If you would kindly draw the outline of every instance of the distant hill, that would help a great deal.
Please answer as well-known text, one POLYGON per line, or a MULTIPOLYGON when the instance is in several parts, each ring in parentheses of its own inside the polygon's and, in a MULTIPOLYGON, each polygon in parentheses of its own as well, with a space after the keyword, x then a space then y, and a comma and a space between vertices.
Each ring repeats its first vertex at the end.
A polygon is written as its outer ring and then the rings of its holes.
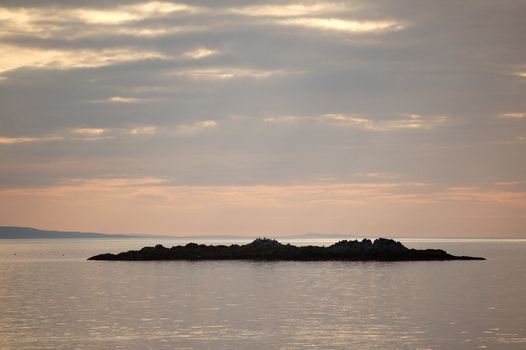
POLYGON ((302 234, 294 235, 283 236, 279 238, 292 239, 341 239, 339 240, 347 239, 352 239, 359 238, 363 237, 359 235, 358 236, 350 234, 325 233, 306 233, 302 234))
MULTIPOLYGON (((0 239, 33 239, 88 238, 147 238, 170 239, 199 240, 212 240, 216 239, 223 240, 251 240, 256 237, 251 237, 235 235, 197 235, 187 236, 136 234, 108 234, 87 232, 65 231, 56 231, 44 230, 27 227, 0 226, 0 239)), ((355 237, 350 235, 319 233, 305 233, 305 234, 282 236, 279 238, 286 239, 349 239, 355 237)))
POLYGON ((0 226, 0 239, 39 239, 62 238, 131 238, 135 237, 137 238, 148 237, 144 235, 132 235, 128 234, 124 235, 120 234, 105 234, 99 233, 79 232, 57 231, 42 230, 33 228, 25 227, 0 226))

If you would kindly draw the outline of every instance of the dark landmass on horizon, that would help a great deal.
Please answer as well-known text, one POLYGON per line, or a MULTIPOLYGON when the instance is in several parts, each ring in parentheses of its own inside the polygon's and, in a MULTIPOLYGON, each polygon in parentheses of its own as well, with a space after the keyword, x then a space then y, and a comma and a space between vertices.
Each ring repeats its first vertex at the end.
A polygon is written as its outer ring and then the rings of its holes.
MULTIPOLYGON (((0 226, 0 239, 38 239, 71 238, 148 238, 181 239, 192 239, 196 240, 215 239, 252 239, 256 237, 250 237, 235 235, 190 235, 186 236, 166 235, 134 234, 136 233, 115 234, 69 231, 61 231, 45 230, 28 227, 4 226, 0 226)), ((353 235, 322 233, 307 233, 296 235, 290 235, 279 237, 285 239, 309 239, 332 238, 342 239, 352 237, 353 235)))
MULTIPOLYGON (((140 238, 194 240, 198 241, 203 240, 238 240, 243 241, 256 239, 256 236, 248 236, 229 234, 231 235, 215 235, 211 234, 203 235, 181 235, 159 234, 131 233, 113 233, 115 234, 90 232, 70 231, 46 230, 29 227, 7 226, 0 226, 0 239, 60 239, 64 238, 73 239, 89 238, 110 239, 121 239, 140 238)), ((369 236, 366 234, 357 234, 323 233, 309 232, 307 233, 291 235, 273 236, 282 239, 335 239, 339 240, 363 238, 369 236)), ((414 238, 419 239, 525 239, 520 237, 469 237, 464 236, 454 237, 418 237, 409 236, 405 237, 400 237, 397 239, 410 239, 414 238)))
POLYGON ((65 231, 58 231, 44 230, 27 227, 0 226, 0 239, 46 239, 79 238, 143 238, 148 237, 157 238, 160 236, 151 236, 136 234, 108 234, 87 232, 65 231))
POLYGON ((275 240, 264 238, 259 238, 248 244, 244 245, 210 245, 190 243, 184 246, 174 246, 170 249, 160 245, 153 247, 145 247, 138 251, 134 250, 117 254, 106 253, 91 257, 87 260, 149 261, 166 260, 254 260, 277 261, 405 261, 486 260, 480 257, 454 256, 440 249, 409 249, 397 241, 391 239, 379 238, 373 241, 367 239, 350 241, 344 240, 327 247, 319 246, 296 246, 289 244, 283 244, 275 240))

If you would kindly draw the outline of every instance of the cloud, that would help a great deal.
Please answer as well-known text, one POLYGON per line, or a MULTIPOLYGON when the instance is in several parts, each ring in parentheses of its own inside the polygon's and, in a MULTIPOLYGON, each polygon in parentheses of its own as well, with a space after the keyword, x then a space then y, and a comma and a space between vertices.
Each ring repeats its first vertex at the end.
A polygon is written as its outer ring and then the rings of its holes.
POLYGON ((339 15, 357 8, 343 3, 295 3, 280 5, 273 4, 255 5, 233 8, 212 8, 194 6, 182 3, 174 3, 166 1, 151 1, 143 3, 125 4, 101 7, 79 7, 75 8, 58 6, 50 7, 0 7, 0 37, 29 36, 44 39, 56 38, 73 39, 107 36, 161 37, 172 34, 208 30, 216 24, 225 23, 216 20, 232 14, 248 17, 262 17, 272 19, 271 24, 306 27, 327 30, 333 30, 357 33, 390 31, 403 29, 405 25, 396 21, 376 21, 354 20, 318 16, 323 15, 339 15), (192 24, 146 23, 146 19, 152 22, 178 13, 185 15, 215 15, 206 22, 196 21, 192 24))
POLYGON ((271 116, 263 118, 264 123, 271 124, 294 124, 298 122, 301 118, 302 117, 294 116, 271 116))
POLYGON ((202 121, 197 121, 190 124, 181 124, 176 127, 176 132, 177 134, 190 136, 191 135, 195 135, 204 131, 208 129, 211 129, 217 127, 218 123, 216 121, 212 120, 204 120, 202 121))
POLYGON ((373 130, 377 128, 374 122, 364 117, 351 115, 333 114, 327 114, 320 117, 319 118, 320 121, 329 123, 330 124, 345 126, 352 127, 356 127, 373 130))
POLYGON ((356 173, 355 175, 359 177, 372 178, 372 179, 383 180, 395 180, 401 178, 400 174, 389 173, 377 172, 370 172, 366 173, 356 173))
POLYGON ((321 122, 335 126, 355 128, 364 129, 374 131, 385 131, 405 129, 431 129, 448 121, 448 118, 444 116, 430 117, 425 117, 414 114, 404 116, 402 119, 376 121, 362 116, 339 114, 326 114, 316 118, 321 122))
POLYGON ((436 200, 445 201, 481 202, 486 203, 492 203, 505 204, 517 207, 526 208, 526 192, 507 191, 503 191, 473 187, 452 187, 441 193, 437 193, 435 196, 436 200))
POLYGON ((325 17, 319 17, 323 15, 340 15, 345 12, 357 9, 354 7, 350 7, 344 3, 335 3, 327 2, 325 3, 296 3, 281 5, 259 5, 234 8, 228 10, 232 13, 252 17, 264 17, 273 19, 269 23, 286 26, 294 26, 325 30, 339 31, 353 33, 377 33, 401 30, 407 26, 401 22, 392 20, 353 20, 341 18, 325 17))
MULTIPOLYGON (((272 24, 352 32, 381 32, 401 29, 404 25, 395 21, 353 21, 345 19, 310 17, 325 14, 341 13, 350 9, 347 5, 340 3, 296 3, 281 5, 260 5, 235 8, 218 8, 214 9, 164 1, 152 1, 143 3, 109 5, 102 7, 78 7, 52 6, 30 7, 0 7, 0 37, 16 38, 19 36, 36 38, 44 40, 54 40, 61 39, 71 42, 77 42, 81 39, 99 40, 122 36, 154 38, 180 33, 209 30, 212 25, 225 26, 219 18, 232 13, 248 17, 256 16, 273 18, 272 24), (212 20, 205 21, 191 17, 180 23, 164 22, 160 20, 177 13, 191 15, 214 14, 212 20)), ((62 69, 91 68, 105 67, 119 63, 153 59, 169 59, 170 55, 163 49, 155 50, 147 49, 141 45, 128 45, 124 44, 97 48, 88 42, 79 47, 71 48, 46 44, 39 47, 26 44, 9 39, 10 43, 0 44, 0 72, 12 70, 24 67, 62 69)), ((220 80, 240 78, 263 79, 282 73, 282 70, 268 70, 253 68, 210 68, 184 70, 179 74, 193 79, 220 80)), ((196 60, 219 54, 218 50, 206 48, 200 48, 184 53, 183 57, 196 60)), ((246 26, 251 26, 253 22, 239 22, 246 26)))
POLYGON ((148 27, 134 26, 120 26, 116 28, 104 26, 105 27, 94 28, 78 33, 71 34, 67 38, 71 39, 76 38, 85 38, 105 36, 128 36, 142 38, 154 38, 163 37, 176 34, 190 33, 194 32, 205 31, 209 29, 207 26, 181 25, 160 26, 156 27, 152 25, 148 27))
POLYGON ((3 144, 9 144, 30 143, 37 142, 56 141, 61 140, 64 138, 62 136, 54 135, 49 135, 51 136, 31 137, 0 137, 0 145, 3 144))
POLYGON ((277 24, 289 26, 296 26, 317 29, 339 31, 353 33, 379 33, 391 31, 396 31, 404 29, 406 27, 402 23, 394 21, 361 21, 347 20, 335 18, 290 18, 276 21, 277 24))
POLYGON ((0 145, 20 144, 29 143, 60 141, 77 141, 81 140, 86 141, 95 141, 119 137, 123 137, 127 135, 137 136, 146 135, 154 135, 157 131, 157 126, 139 126, 141 127, 119 128, 73 128, 65 130, 52 135, 36 136, 8 137, 6 136, 0 137, 0 145))
MULTIPOLYGON (((155 126, 150 126, 138 126, 126 128, 73 128, 65 130, 52 135, 15 137, 0 137, 0 145, 30 143, 43 142, 60 141, 77 140, 94 141, 112 138, 123 137, 129 135, 133 136, 152 135, 156 133, 158 128, 155 126)), ((201 127, 212 127, 208 124, 204 123, 201 127)))
POLYGON ((42 38, 49 38, 60 34, 73 23, 91 25, 120 25, 169 15, 177 12, 186 13, 198 13, 200 9, 193 6, 163 1, 152 1, 150 2, 99 8, 82 7, 78 8, 49 6, 43 7, 0 7, 0 36, 23 35, 31 35, 42 38))
POLYGON ((155 126, 145 126, 143 127, 137 127, 126 130, 128 131, 126 132, 132 135, 151 135, 155 134, 158 128, 155 126))
POLYGON ((495 185, 500 186, 518 186, 524 183, 521 181, 503 181, 501 182, 496 182, 495 185))
POLYGON ((98 136, 102 135, 107 132, 107 130, 102 128, 74 128, 76 129, 71 129, 71 133, 79 135, 88 136, 98 136))
MULTIPOLYGON (((0 145, 30 143, 36 142, 53 141, 98 141, 110 139, 122 139, 128 137, 151 136, 159 133, 159 127, 154 125, 134 125, 127 127, 99 128, 83 127, 58 130, 54 135, 14 137, 0 137, 0 145)), ((191 136, 217 127, 220 124, 214 120, 202 120, 189 123, 181 123, 163 127, 162 131, 166 134, 174 134, 182 136, 191 136)))
POLYGON ((109 98, 100 100, 99 100, 94 101, 100 103, 117 104, 136 104, 145 102, 145 100, 140 98, 124 97, 116 96, 114 96, 109 98))
POLYGON ((187 52, 182 56, 184 57, 197 60, 200 59, 211 56, 217 55, 220 52, 217 50, 204 48, 200 48, 195 50, 187 52))
POLYGON ((80 8, 74 9, 63 7, 46 7, 0 8, 0 37, 7 37, 26 36, 41 39, 63 39, 72 40, 84 38, 96 38, 118 36, 147 37, 159 37, 174 34, 203 30, 207 26, 182 25, 144 24, 140 21, 150 18, 157 18, 169 14, 168 9, 172 9, 172 12, 190 12, 195 13, 198 9, 185 5, 156 2, 152 2, 141 5, 129 5, 106 8, 80 8))
POLYGON ((267 70, 243 68, 205 68, 201 69, 188 69, 179 71, 174 74, 177 76, 184 77, 196 80, 216 80, 247 79, 266 79, 277 75, 284 74, 284 72, 279 70, 267 70))
POLYGON ((163 185, 167 183, 167 180, 163 178, 151 177, 103 177, 101 178, 88 178, 90 179, 77 178, 67 179, 62 181, 61 186, 68 188, 88 188, 111 189, 116 189, 130 187, 136 187, 156 185, 163 185))
POLYGON ((44 22, 44 19, 52 20, 57 18, 56 14, 53 14, 53 11, 48 9, 28 8, 8 8, 0 7, 0 37, 3 37, 13 35, 31 35, 45 38, 62 29, 62 26, 58 25, 54 25, 44 24, 40 27, 39 22, 44 22))
POLYGON ((95 49, 80 49, 76 50, 54 49, 31 48, 0 44, 0 72, 3 72, 24 67, 51 68, 58 69, 93 68, 103 67, 125 62, 156 59, 163 59, 167 58, 164 54, 154 51, 144 51, 139 49, 127 48, 95 49))
MULTIPOLYGON (((381 183, 310 183, 290 185, 218 186, 180 186, 166 178, 151 176, 119 177, 75 178, 64 180, 59 185, 44 187, 0 189, 0 219, 9 223, 21 222, 40 227, 45 227, 60 219, 61 225, 69 225, 97 231, 130 232, 201 234, 212 231, 219 234, 228 233, 254 234, 265 232, 284 234, 320 229, 325 232, 386 232, 403 234, 409 231, 421 235, 421 225, 433 226, 440 225, 433 233, 438 234, 447 227, 449 232, 458 225, 457 220, 468 223, 467 228, 476 235, 481 233, 480 224, 466 219, 466 214, 477 219, 487 218, 487 208, 490 209, 492 220, 483 222, 499 227, 502 222, 509 222, 509 213, 514 212, 521 216, 526 208, 526 192, 516 192, 501 190, 491 190, 474 187, 432 189, 421 184, 399 182, 381 183), (37 204, 40 215, 28 217, 21 208, 27 207, 28 203, 37 204), (445 209, 436 215, 437 205, 443 205, 445 209), (151 220, 143 220, 145 215, 151 220), (93 220, 102 217, 106 220, 93 220)), ((486 234, 492 230, 485 228, 482 232, 486 234)))
MULTIPOLYGON (((70 139, 77 140, 84 140, 93 141, 111 138, 125 137, 131 135, 131 136, 152 135, 156 134, 158 127, 156 126, 147 125, 145 126, 134 126, 127 128, 74 128, 69 130, 69 133, 73 135, 73 137, 69 137, 70 139)), ((64 139, 68 139, 68 137, 64 135, 64 139)))
POLYGON ((513 113, 504 113, 499 115, 500 118, 511 119, 521 119, 526 118, 526 113, 524 112, 515 112, 513 113))
POLYGON ((445 123, 450 119, 444 116, 426 117, 414 114, 404 115, 400 119, 380 120, 376 120, 360 115, 338 114, 324 114, 319 116, 271 116, 263 118, 264 123, 271 124, 296 124, 302 122, 315 123, 319 123, 337 127, 341 127, 361 129, 373 131, 387 131, 407 129, 423 129, 428 130, 445 123))
MULTIPOLYGON (((198 199, 204 199, 203 205, 206 205, 206 199, 219 200, 225 204, 247 205, 256 206, 265 205, 276 206, 286 206, 287 202, 296 202, 315 205, 321 200, 327 203, 333 200, 338 203, 351 203, 355 205, 364 204, 369 200, 386 200, 392 197, 395 202, 399 199, 398 195, 400 191, 411 191, 424 185, 420 183, 401 182, 379 183, 318 183, 287 185, 217 186, 192 186, 176 185, 164 178, 152 177, 125 178, 113 177, 101 178, 75 178, 63 180, 59 185, 36 189, 28 189, 26 193, 47 195, 53 193, 62 193, 73 191, 86 190, 93 193, 102 191, 107 192, 111 190, 119 191, 125 189, 141 191, 141 187, 150 190, 165 192, 170 201, 175 200, 179 201, 184 197, 198 199)), ((126 192, 129 199, 135 198, 134 192, 126 192)), ((26 192, 19 189, 13 189, 13 191, 26 192)))
POLYGON ((76 140, 95 141, 103 139, 107 139, 113 137, 109 134, 111 133, 111 129, 97 128, 75 128, 68 130, 72 136, 68 137, 71 139, 76 140))
POLYGON ((129 5, 118 6, 114 8, 98 9, 79 9, 64 13, 64 15, 79 19, 89 24, 114 24, 116 25, 129 22, 144 20, 148 18, 153 18, 168 15, 177 12, 195 13, 199 12, 199 8, 192 6, 169 2, 154 1, 129 5))
MULTIPOLYGON (((189 185, 187 193, 195 208, 201 205, 194 194, 206 197, 209 190, 219 191, 216 210, 226 198, 274 203, 282 212, 267 213, 261 227, 280 218, 298 226, 327 214, 326 227, 338 223, 354 228, 347 205, 367 205, 368 196, 376 199, 363 226, 376 225, 378 216, 394 216, 401 203, 429 203, 431 222, 422 222, 417 229, 425 233, 449 220, 432 221, 437 212, 449 211, 452 198, 475 198, 475 191, 519 192, 524 185, 495 185, 496 181, 520 180, 525 173, 524 150, 525 90, 521 88, 525 78, 522 6, 516 0, 504 3, 474 2, 461 8, 447 1, 434 2, 427 11, 421 11, 416 0, 402 2, 378 1, 204 1, 196 2, 135 0, 69 1, 9 1, 0 4, 0 164, 0 181, 5 187, 46 185, 65 178, 131 176, 174 177, 180 185, 189 185), (398 183, 404 180, 425 183, 441 183, 441 190, 433 186, 378 190, 352 187, 352 182, 398 183), (311 182, 322 180, 327 184, 350 182, 334 190, 311 182), (481 187, 450 193, 445 189, 468 185, 481 187), (304 181, 308 189, 286 186, 304 181), (297 209, 294 219, 288 218, 293 206, 297 209), (239 193, 229 198, 227 191, 239 193), (85 129, 102 129, 101 133, 85 129)), ((178 222, 166 222, 187 213, 184 205, 179 205, 164 184, 157 190, 172 214, 165 216, 164 228, 179 227, 178 222)), ((470 219, 472 212, 457 209, 453 215, 466 217, 455 222, 487 230, 486 219, 470 219)), ((485 201, 454 200, 462 209, 491 208, 485 201)), ((211 205, 187 222, 190 229, 201 218, 215 215, 211 205)), ((16 210, 41 216, 35 205, 20 205, 16 210)), ((413 206, 410 214, 398 218, 412 225, 419 209, 413 206)), ((241 202, 225 219, 232 221, 244 210, 241 202)), ((525 220, 511 219, 519 231, 525 220)), ((149 186, 141 195, 156 195, 149 186)), ((230 223, 210 227, 232 228, 230 223)), ((451 232, 460 232, 451 221, 451 232)), ((5 208, 16 208, 8 200, 5 208)))
POLYGON ((334 3, 326 2, 324 3, 314 3, 310 4, 304 3, 295 3, 283 5, 259 5, 234 8, 229 9, 229 12, 236 14, 253 17, 287 17, 296 16, 315 15, 327 13, 336 13, 350 9, 343 3, 334 3))

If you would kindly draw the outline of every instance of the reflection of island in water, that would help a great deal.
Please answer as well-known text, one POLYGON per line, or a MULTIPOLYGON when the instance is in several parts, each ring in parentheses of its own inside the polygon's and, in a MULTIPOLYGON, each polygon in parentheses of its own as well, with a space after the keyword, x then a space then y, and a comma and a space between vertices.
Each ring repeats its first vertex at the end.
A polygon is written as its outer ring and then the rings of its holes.
POLYGON ((282 244, 275 240, 264 238, 259 238, 248 244, 244 245, 209 245, 190 243, 184 246, 176 246, 169 248, 158 245, 154 247, 145 247, 138 251, 130 251, 117 254, 102 254, 91 257, 87 260, 114 260, 137 261, 166 260, 258 260, 283 261, 394 261, 456 260, 486 260, 480 257, 454 256, 442 250, 436 249, 430 249, 420 250, 407 248, 399 242, 390 239, 380 238, 373 241, 367 239, 350 241, 342 240, 328 247, 316 246, 296 246, 288 244, 282 244))

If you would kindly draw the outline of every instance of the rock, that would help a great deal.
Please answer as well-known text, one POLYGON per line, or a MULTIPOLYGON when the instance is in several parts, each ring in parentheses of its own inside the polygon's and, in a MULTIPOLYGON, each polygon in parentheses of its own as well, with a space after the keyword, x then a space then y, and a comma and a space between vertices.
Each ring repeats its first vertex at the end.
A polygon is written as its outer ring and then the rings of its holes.
POLYGON ((87 260, 119 260, 136 261, 159 260, 275 260, 316 261, 406 261, 429 260, 486 260, 480 257, 454 256, 449 254, 442 250, 434 249, 419 250, 407 248, 399 242, 391 239, 379 238, 373 242, 368 239, 350 241, 346 240, 340 241, 328 247, 312 246, 303 246, 299 247, 288 244, 284 245, 276 240, 265 238, 259 238, 243 246, 237 245, 209 245, 190 243, 184 246, 175 246, 171 248, 167 248, 159 244, 154 247, 145 247, 138 251, 130 251, 117 254, 102 254, 91 257, 87 260))

